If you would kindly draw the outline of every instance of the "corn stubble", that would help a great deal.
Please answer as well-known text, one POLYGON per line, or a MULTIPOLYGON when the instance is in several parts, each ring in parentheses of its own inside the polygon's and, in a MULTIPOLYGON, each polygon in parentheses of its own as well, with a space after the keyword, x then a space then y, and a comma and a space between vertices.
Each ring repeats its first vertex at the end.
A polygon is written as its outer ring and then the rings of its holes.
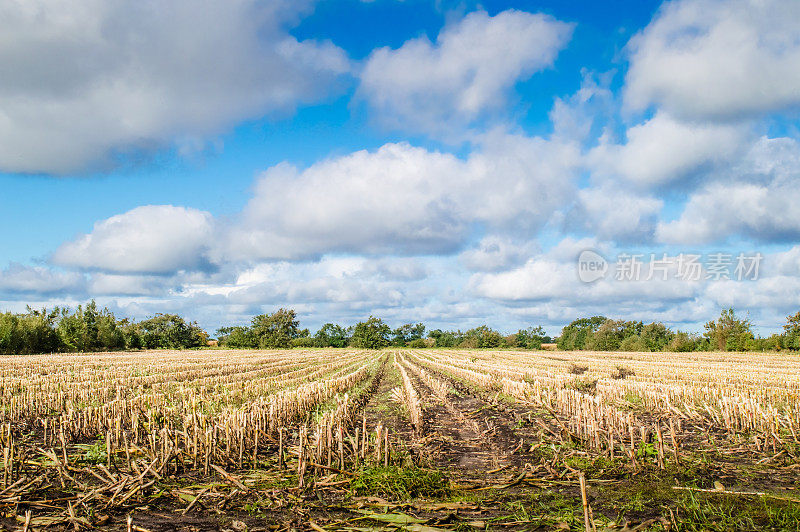
MULTIPOLYGON (((688 427, 710 427, 731 435, 747 434, 744 444, 758 451, 778 453, 789 443, 796 444, 800 416, 800 363, 789 357, 721 354, 627 354, 412 350, 392 352, 352 350, 287 351, 236 351, 158 352, 4 357, 0 366, 0 443, 3 449, 3 472, 0 503, 30 502, 29 508, 37 509, 33 494, 48 484, 76 490, 77 495, 61 502, 65 522, 79 529, 86 519, 75 514, 78 505, 98 504, 105 510, 134 506, 152 486, 167 477, 193 472, 220 476, 243 493, 251 489, 230 472, 244 468, 291 469, 301 490, 325 472, 346 475, 363 464, 390 466, 399 444, 386 425, 369 426, 363 413, 388 370, 398 371, 401 385, 396 391, 418 438, 425 432, 425 411, 417 381, 448 406, 457 382, 494 394, 503 394, 552 414, 557 428, 548 430, 553 440, 573 441, 598 454, 627 459, 634 471, 641 466, 643 445, 652 450, 654 463, 661 469, 681 461, 683 431, 688 427), (570 370, 577 362, 589 368, 579 374, 570 370)), ((39 507, 57 507, 59 503, 41 499, 39 507)))

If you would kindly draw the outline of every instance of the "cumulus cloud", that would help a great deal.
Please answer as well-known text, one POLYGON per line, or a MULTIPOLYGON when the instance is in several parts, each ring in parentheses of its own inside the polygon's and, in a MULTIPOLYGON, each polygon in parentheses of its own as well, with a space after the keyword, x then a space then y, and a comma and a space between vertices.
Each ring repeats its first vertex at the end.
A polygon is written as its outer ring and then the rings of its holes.
POLYGON ((475 224, 529 234, 544 225, 553 211, 563 203, 573 189, 573 177, 580 156, 574 146, 542 139, 508 135, 489 136, 482 146, 465 159, 403 143, 387 144, 375 151, 361 151, 319 162, 304 170, 284 163, 270 168, 257 181, 254 194, 239 220, 221 240, 226 243, 216 254, 229 260, 263 260, 308 258, 331 252, 408 254, 451 253, 464 245, 475 224))
POLYGON ((619 277, 618 259, 624 258, 624 250, 612 250, 606 244, 590 238, 578 240, 567 237, 551 249, 531 257, 525 264, 504 271, 473 274, 466 287, 473 294, 498 306, 495 312, 505 316, 536 317, 545 322, 561 326, 580 316, 604 315, 616 319, 628 319, 650 321, 662 321, 672 326, 698 330, 702 323, 719 312, 719 302, 709 295, 709 290, 720 282, 704 280, 706 270, 700 270, 701 280, 688 280, 677 276, 678 262, 676 256, 666 256, 665 263, 663 254, 643 253, 636 258, 640 264, 639 281, 619 277), (583 250, 595 250, 609 262, 605 277, 590 283, 581 282, 578 273, 578 257, 583 250), (662 268, 666 268, 666 278, 663 277, 662 268))
POLYGON ((663 207, 663 201, 654 197, 636 194, 614 185, 605 185, 600 187, 580 189, 577 194, 577 204, 572 216, 568 220, 568 227, 578 226, 599 238, 606 240, 629 241, 647 241, 651 239, 656 227, 658 215, 663 207))
POLYGON ((785 138, 771 139, 764 137, 754 144, 740 160, 723 171, 712 182, 692 193, 678 219, 659 222, 655 237, 665 243, 701 244, 741 237, 758 241, 793 241, 800 238, 800 214, 795 207, 800 200, 800 145, 794 140, 785 138))
POLYGON ((89 278, 88 289, 91 294, 101 296, 156 296, 169 294, 172 287, 180 285, 180 281, 171 276, 110 274, 95 271, 89 278))
POLYGON ((296 263, 284 261, 256 264, 243 269, 229 281, 215 283, 201 282, 186 283, 180 297, 196 302, 197 306, 208 305, 220 306, 250 315, 288 305, 303 313, 313 313, 315 319, 329 320, 360 319, 372 313, 379 313, 384 317, 394 316, 409 321, 413 319, 415 310, 427 306, 440 295, 431 285, 439 282, 442 272, 437 258, 399 260, 406 267, 392 268, 388 261, 375 261, 369 258, 348 256, 326 256, 317 261, 296 263))
POLYGON ((471 289, 477 294, 485 298, 507 301, 533 301, 564 297, 577 287, 575 265, 545 258, 539 257, 528 260, 523 266, 504 272, 476 274, 471 281, 471 289))
POLYGON ((800 275, 800 245, 796 245, 785 251, 774 254, 773 258, 770 262, 770 268, 766 271, 769 273, 770 271, 776 275, 795 276, 800 275))
POLYGON ((659 223, 657 230, 657 238, 665 243, 703 244, 727 239, 734 236, 741 236, 766 241, 796 241, 800 236, 800 212, 795 208, 800 200, 800 190, 796 184, 791 186, 768 186, 744 183, 729 184, 715 183, 692 195, 678 220, 659 223))
POLYGON ((11 263, 8 267, 0 271, 0 292, 13 293, 28 293, 50 295, 81 292, 85 291, 86 285, 84 275, 74 272, 57 271, 47 267, 39 266, 29 266, 16 263, 11 263))
POLYGON ((676 120, 666 113, 660 111, 652 119, 627 129, 627 142, 623 144, 610 143, 607 137, 601 138, 601 143, 589 152, 587 158, 596 175, 611 178, 619 177, 642 187, 660 186, 676 182, 696 172, 710 170, 717 164, 727 162, 744 146, 748 136, 748 127, 681 122, 676 120))
POLYGON ((287 32, 310 2, 239 0, 235 2, 211 1, 200 4, 186 0, 167 3, 129 0, 91 0, 87 2, 34 0, 23 2, 4 2, 0 8, 0 170, 14 172, 63 174, 113 165, 120 153, 147 150, 175 143, 195 144, 222 132, 241 121, 293 110, 298 103, 316 101, 325 96, 339 75, 349 71, 349 62, 343 51, 328 42, 298 41, 287 32))
POLYGON ((474 246, 461 253, 460 258, 468 269, 476 271, 495 271, 505 269, 524 262, 539 249, 536 241, 516 241, 504 235, 490 235, 483 238, 474 246))
MULTIPOLYGON (((592 283, 582 282, 578 275, 578 253, 569 257, 557 248, 531 258, 523 265, 503 272, 475 274, 470 280, 470 287, 477 295, 509 304, 523 304, 547 301, 575 308, 585 305, 606 305, 606 311, 609 303, 631 304, 638 301, 653 308, 662 308, 678 301, 692 299, 701 293, 702 283, 698 281, 686 281, 674 278, 675 264, 666 267, 674 274, 664 279, 658 269, 654 269, 652 278, 649 271, 650 257, 640 257, 641 276, 636 280, 619 279, 615 262, 610 262, 605 277, 592 283)), ((568 240, 564 245, 566 249, 575 249, 581 241, 568 240)), ((581 242, 589 245, 581 250, 597 248, 589 241, 585 240, 581 242)))
POLYGON ((626 78, 625 101, 630 108, 641 109, 654 105, 665 109, 674 115, 686 118, 727 120, 798 107, 800 103, 800 4, 794 0, 677 0, 665 4, 651 23, 629 43, 630 65, 626 78))
POLYGON ((482 11, 473 12, 461 20, 445 27, 434 42, 423 36, 408 41, 398 49, 381 48, 372 52, 363 68, 358 96, 366 101, 381 122, 391 127, 433 133, 450 132, 452 127, 469 125, 473 120, 503 108, 507 100, 507 94, 516 82, 552 65, 558 52, 565 46, 571 36, 572 26, 545 15, 507 9, 493 17, 482 11))
POLYGON ((571 139, 582 142, 587 140, 596 141, 591 132, 596 124, 602 121, 611 119, 616 108, 613 92, 608 88, 616 72, 610 71, 599 75, 586 70, 583 74, 580 88, 573 94, 568 97, 557 97, 549 114, 549 118, 552 124, 555 137, 571 139))
POLYGON ((89 270, 98 270, 116 273, 142 273, 165 274, 174 273, 180 270, 203 268, 209 266, 204 254, 213 236, 213 220, 210 214, 196 209, 163 205, 150 205, 135 208, 125 213, 97 222, 91 232, 64 244, 56 250, 51 259, 54 264, 89 270))
POLYGON ((726 280, 710 284, 704 295, 706 299, 716 308, 733 307, 738 310, 750 313, 756 324, 765 327, 766 331, 774 332, 784 322, 787 315, 797 313, 797 301, 800 301, 800 246, 796 245, 788 249, 771 253, 764 253, 759 268, 757 279, 744 282, 738 282, 734 280, 726 280))

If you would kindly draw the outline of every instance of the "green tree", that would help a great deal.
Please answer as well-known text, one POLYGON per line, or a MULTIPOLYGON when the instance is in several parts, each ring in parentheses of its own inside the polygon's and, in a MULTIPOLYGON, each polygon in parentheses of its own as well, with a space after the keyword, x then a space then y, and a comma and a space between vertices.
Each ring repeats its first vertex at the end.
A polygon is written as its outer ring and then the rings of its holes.
POLYGON ((527 349, 541 349, 542 343, 551 343, 551 337, 547 335, 542 326, 538 326, 536 327, 530 327, 526 329, 520 329, 516 334, 516 346, 527 349))
POLYGON ((55 323, 59 314, 59 308, 49 312, 47 309, 37 310, 29 308, 25 314, 17 314, 7 313, 0 315, 0 353, 7 354, 29 354, 55 352, 61 350, 61 342, 55 330, 55 323))
POLYGON ((407 345, 412 341, 423 338, 426 328, 424 324, 420 323, 414 324, 408 323, 399 327, 392 332, 392 336, 391 345, 402 347, 407 345))
POLYGON ((588 336, 599 328, 608 319, 603 316, 595 316, 590 318, 580 318, 575 320, 563 328, 560 336, 557 340, 558 348, 564 350, 580 350, 585 348, 585 344, 588 336))
POLYGON ((296 314, 294 310, 282 308, 272 314, 255 316, 252 320, 252 324, 251 329, 258 342, 260 348, 290 348, 292 340, 300 336, 299 325, 296 314))
POLYGON ((258 348, 258 340, 250 327, 242 326, 231 326, 218 329, 217 333, 219 345, 227 347, 243 349, 250 348, 258 348))
POLYGON ((122 334, 124 342, 125 349, 141 349, 143 346, 139 324, 127 318, 124 318, 118 322, 118 328, 122 334))
POLYGON ((481 341, 479 347, 486 348, 496 348, 501 346, 504 338, 498 331, 490 330, 481 336, 481 341))
POLYGON ((787 323, 783 326, 784 330, 783 339, 783 346, 788 349, 795 350, 800 349, 800 311, 795 314, 787 317, 787 323))
POLYGON ((138 324, 141 341, 144 348, 151 349, 160 348, 173 349, 192 348, 207 345, 208 336, 195 322, 187 323, 182 317, 172 314, 157 314, 152 318, 143 321, 138 324))
POLYGON ((672 352, 689 352, 697 350, 701 340, 695 335, 690 334, 686 332, 678 331, 667 345, 665 349, 672 352))
POLYGON ((594 331, 587 334, 584 344, 585 349, 604 351, 611 351, 620 349, 620 345, 625 338, 632 336, 640 336, 644 326, 642 322, 619 320, 611 320, 609 319, 604 322, 594 331))
POLYGON ((428 337, 434 340, 434 346, 442 348, 455 347, 459 341, 461 336, 461 332, 443 331, 440 329, 436 329, 428 332, 428 337))
POLYGON ((459 337, 456 346, 464 348, 493 348, 500 347, 505 339, 499 332, 495 331, 486 325, 482 325, 469 330, 462 334, 459 333, 459 337))
POLYGON ((722 311, 719 318, 715 321, 710 321, 704 325, 705 331, 704 336, 707 338, 712 349, 719 350, 737 351, 744 350, 748 340, 753 339, 753 334, 751 330, 751 323, 749 319, 737 319, 733 307, 722 311))
POLYGON ((8 312, 0 314, 0 354, 8 355, 11 354, 17 354, 21 352, 21 335, 19 330, 20 324, 19 316, 8 312))
POLYGON ((646 325, 642 329, 640 335, 644 343, 645 351, 663 351, 675 336, 675 333, 663 324, 654 322, 646 325))
POLYGON ((347 346, 350 339, 350 333, 348 329, 336 324, 330 323, 326 323, 318 330, 314 337, 314 345, 317 347, 330 347, 343 348, 347 346))
POLYGON ((356 324, 350 341, 350 345, 357 348, 374 349, 380 349, 389 345, 390 342, 391 328, 380 319, 371 315, 366 322, 360 322, 356 324))
POLYGON ((619 346, 619 351, 636 352, 640 352, 651 351, 648 346, 645 340, 641 336, 637 335, 631 335, 633 336, 628 336, 622 340, 619 346))

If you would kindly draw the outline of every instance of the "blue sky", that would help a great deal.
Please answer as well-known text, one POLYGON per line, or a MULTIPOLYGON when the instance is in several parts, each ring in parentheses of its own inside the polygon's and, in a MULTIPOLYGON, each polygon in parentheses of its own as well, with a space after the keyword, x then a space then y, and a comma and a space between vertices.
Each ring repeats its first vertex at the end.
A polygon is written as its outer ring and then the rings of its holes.
POLYGON ((304 326, 314 328, 329 320, 348 324, 374 313, 394 324, 421 320, 433 326, 466 328, 485 323, 505 331, 540 323, 553 333, 577 316, 597 314, 665 323, 694 331, 729 305, 749 314, 762 334, 778 330, 786 315, 800 308, 800 250, 798 110, 800 94, 800 5, 791 0, 699 0, 599 2, 263 1, 169 3, 99 0, 55 5, 40 1, 0 5, 0 182, 4 195, 0 218, 7 238, 0 252, 0 308, 17 311, 31 305, 77 304, 93 297, 119 314, 141 318, 157 312, 178 312, 212 330, 283 306, 297 308, 304 326), (609 262, 604 278, 585 283, 578 275, 578 257, 583 250, 595 250, 609 262), (682 279, 678 267, 680 255, 700 254, 704 269, 700 279, 682 279), (748 279, 736 279, 737 256, 759 254, 759 272, 748 279), (617 279, 625 255, 641 255, 642 279, 617 279), (708 258, 717 251, 730 255, 728 279, 708 274, 708 258), (668 256, 668 279, 645 279, 652 256, 668 256))

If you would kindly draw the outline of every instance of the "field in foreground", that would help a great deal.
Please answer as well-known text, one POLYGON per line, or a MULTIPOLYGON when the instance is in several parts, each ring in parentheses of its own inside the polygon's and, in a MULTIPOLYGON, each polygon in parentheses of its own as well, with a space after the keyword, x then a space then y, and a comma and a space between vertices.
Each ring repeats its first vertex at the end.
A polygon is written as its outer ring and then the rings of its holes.
POLYGON ((800 530, 800 359, 790 355, 711 353, 594 353, 414 350, 387 351, 297 350, 152 352, 0 358, 2 474, 0 481, 0 525, 10 530, 68 529, 165 530, 408 530, 414 532, 448 530, 800 530))

